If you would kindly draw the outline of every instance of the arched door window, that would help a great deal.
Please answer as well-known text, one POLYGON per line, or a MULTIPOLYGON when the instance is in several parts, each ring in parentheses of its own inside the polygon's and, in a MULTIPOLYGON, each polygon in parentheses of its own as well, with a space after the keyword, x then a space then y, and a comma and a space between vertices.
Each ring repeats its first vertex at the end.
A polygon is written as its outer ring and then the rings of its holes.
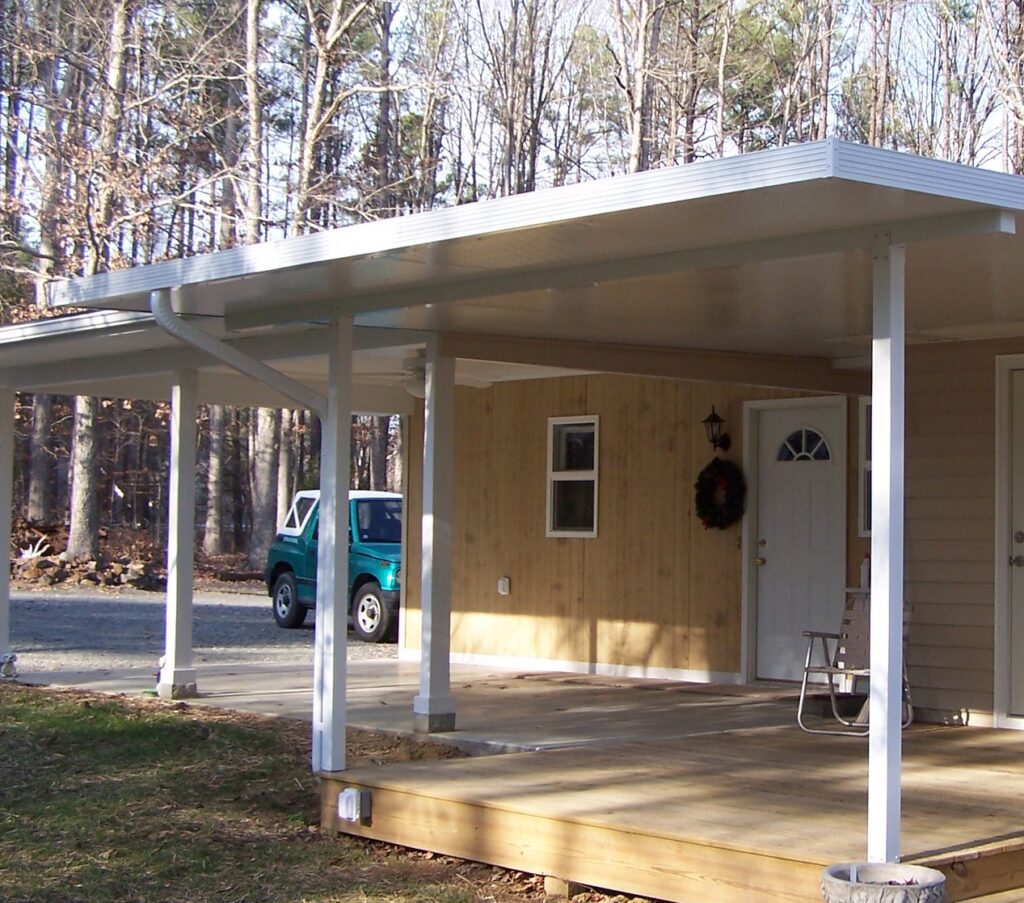
POLYGON ((780 447, 776 459, 781 462, 798 461, 830 461, 832 457, 828 443, 822 435, 813 429, 800 429, 790 434, 780 447))

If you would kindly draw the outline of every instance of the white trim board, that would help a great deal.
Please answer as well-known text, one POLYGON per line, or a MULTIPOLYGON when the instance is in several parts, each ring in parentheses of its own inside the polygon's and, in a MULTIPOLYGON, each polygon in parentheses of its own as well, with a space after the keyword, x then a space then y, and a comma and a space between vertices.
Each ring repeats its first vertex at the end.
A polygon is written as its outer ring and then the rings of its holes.
MULTIPOLYGON (((538 658, 464 653, 452 653, 449 660, 455 664, 487 666, 523 671, 540 671, 563 672, 609 677, 642 678, 708 684, 740 685, 744 682, 740 673, 625 665, 610 663, 591 663, 578 661, 538 658)), ((417 662, 421 659, 420 649, 399 648, 398 661, 417 662)))

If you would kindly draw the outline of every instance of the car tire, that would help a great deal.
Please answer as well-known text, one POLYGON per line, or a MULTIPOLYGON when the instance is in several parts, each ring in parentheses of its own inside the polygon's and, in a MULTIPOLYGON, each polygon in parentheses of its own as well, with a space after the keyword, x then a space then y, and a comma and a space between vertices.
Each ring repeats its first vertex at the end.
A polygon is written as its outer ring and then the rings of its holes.
POLYGON ((354 632, 359 639, 368 642, 381 642, 388 638, 392 624, 392 616, 383 603, 380 586, 375 581, 361 585, 355 596, 352 607, 352 619, 354 632))
POLYGON ((288 629, 300 627, 304 622, 306 615, 306 608, 298 599, 294 574, 287 570, 278 576, 273 584, 272 595, 272 608, 274 620, 280 627, 288 629))

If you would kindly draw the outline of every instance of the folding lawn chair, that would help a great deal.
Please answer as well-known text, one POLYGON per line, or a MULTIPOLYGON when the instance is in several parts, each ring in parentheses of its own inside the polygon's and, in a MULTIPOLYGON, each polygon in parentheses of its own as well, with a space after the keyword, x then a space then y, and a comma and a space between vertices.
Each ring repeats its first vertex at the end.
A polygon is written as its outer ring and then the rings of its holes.
MULTIPOLYGON (((809 733, 863 736, 869 733, 866 702, 857 715, 852 719, 840 711, 840 695, 836 688, 837 679, 842 681, 849 694, 855 693, 858 681, 870 679, 869 629, 870 617, 869 595, 866 590, 847 591, 846 603, 838 634, 804 630, 802 634, 808 641, 797 715, 797 721, 800 728, 809 733), (827 729, 808 727, 804 720, 805 707, 811 675, 820 675, 826 678, 832 713, 835 719, 843 727, 827 729)), ((911 725, 914 716, 906 663, 906 646, 909 629, 911 608, 906 605, 903 620, 903 638, 904 648, 902 678, 903 728, 911 725)))

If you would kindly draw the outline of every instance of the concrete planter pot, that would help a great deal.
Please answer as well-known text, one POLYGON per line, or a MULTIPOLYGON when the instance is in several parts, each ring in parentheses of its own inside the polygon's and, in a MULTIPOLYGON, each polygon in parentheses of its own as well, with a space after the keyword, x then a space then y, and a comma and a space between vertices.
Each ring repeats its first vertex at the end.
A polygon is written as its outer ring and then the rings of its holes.
POLYGON ((921 866, 893 864, 846 863, 829 866, 822 874, 822 892, 825 903, 946 903, 945 876, 937 870, 921 866))

